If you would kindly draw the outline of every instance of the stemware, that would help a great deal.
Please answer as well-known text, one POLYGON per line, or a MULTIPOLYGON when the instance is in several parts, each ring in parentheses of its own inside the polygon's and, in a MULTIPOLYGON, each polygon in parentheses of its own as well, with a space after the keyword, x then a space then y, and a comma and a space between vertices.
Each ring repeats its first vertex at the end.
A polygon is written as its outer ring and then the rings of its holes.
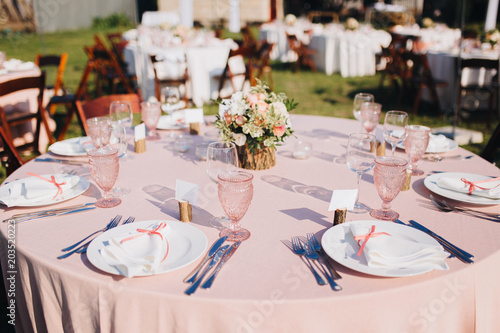
POLYGON ((91 139, 92 143, 94 144, 95 148, 101 148, 105 146, 109 143, 110 138, 112 129, 111 126, 111 121, 109 117, 94 117, 86 120, 87 126, 87 133, 91 139))
MULTIPOLYGON (((212 182, 219 183, 218 175, 223 172, 232 171, 236 170, 239 165, 236 147, 234 143, 216 142, 211 142, 207 148, 207 174, 212 182)), ((227 216, 213 217, 210 222, 211 225, 217 228, 225 228, 231 223, 227 216)))
POLYGON ((361 104, 360 120, 365 131, 370 134, 372 133, 380 122, 382 105, 380 103, 370 102, 366 102, 361 104))
POLYGON ((404 142, 404 147, 406 152, 409 157, 409 163, 408 168, 412 171, 412 175, 420 176, 425 172, 417 168, 418 162, 425 152, 429 143, 430 135, 430 128, 425 126, 417 125, 408 125, 407 128, 407 136, 404 142))
MULTIPOLYGON (((109 147, 117 150, 118 151, 117 155, 121 161, 126 157, 127 147, 128 143, 127 142, 127 136, 125 127, 121 123, 117 122, 111 123, 112 130, 110 140, 108 146, 109 147)), ((113 188, 113 195, 118 197, 126 195, 132 191, 128 188, 124 187, 120 185, 118 185, 113 188)), ((117 177, 116 183, 120 182, 117 177)))
POLYGON ((348 145, 347 143, 346 161, 349 169, 355 172, 357 176, 357 186, 358 192, 354 208, 351 212, 358 213, 364 213, 369 211, 369 207, 359 201, 359 193, 360 181, 363 174, 371 170, 374 166, 374 160, 376 156, 376 139, 374 135, 362 133, 354 133, 349 136, 348 145))
POLYGON ((404 159, 398 157, 386 156, 375 157, 374 177, 374 181, 376 189, 380 197, 383 201, 381 209, 371 210, 370 215, 376 219, 387 220, 391 220, 393 221, 399 217, 398 213, 390 209, 391 203, 399 193, 404 184, 406 176, 406 170, 408 162, 404 159))
POLYGON ((148 130, 148 134, 146 138, 148 140, 159 140, 161 136, 157 133, 156 128, 161 115, 161 106, 159 102, 143 102, 139 105, 141 105, 141 114, 142 120, 146 126, 148 130))
POLYGON ((374 102, 374 97, 372 94, 366 93, 357 93, 355 96, 353 104, 353 114, 356 120, 361 120, 360 116, 362 104, 366 102, 374 102))
POLYGON ((253 175, 244 171, 231 171, 220 173, 218 176, 219 181, 218 186, 218 190, 219 200, 224 210, 231 221, 230 227, 221 231, 220 237, 227 236, 227 240, 233 242, 247 240, 250 236, 250 231, 241 227, 239 222, 246 213, 253 197, 253 175))
POLYGON ((124 124, 125 128, 131 128, 133 120, 133 115, 132 108, 129 102, 125 101, 114 101, 110 103, 110 107, 109 111, 111 120, 115 122, 119 122, 124 124))
POLYGON ((119 205, 122 201, 118 198, 112 196, 111 191, 117 179, 119 171, 119 165, 118 152, 116 149, 108 148, 98 148, 87 152, 89 159, 89 168, 92 177, 96 183, 104 192, 103 197, 95 202, 95 206, 102 208, 110 208, 119 205))
POLYGON ((397 145, 403 143, 407 135, 406 131, 406 127, 408 123, 408 113, 401 111, 387 111, 384 122, 384 139, 391 145, 392 153, 393 157, 394 155, 395 149, 397 145))
MULTIPOLYGON (((172 116, 173 112, 177 110, 179 106, 178 104, 180 101, 180 92, 178 86, 166 86, 161 89, 161 94, 160 96, 161 100, 161 104, 163 105, 162 109, 169 114, 171 121, 172 127, 174 123, 172 116)), ((172 138, 175 136, 174 131, 171 129, 169 132, 169 137, 172 138)))

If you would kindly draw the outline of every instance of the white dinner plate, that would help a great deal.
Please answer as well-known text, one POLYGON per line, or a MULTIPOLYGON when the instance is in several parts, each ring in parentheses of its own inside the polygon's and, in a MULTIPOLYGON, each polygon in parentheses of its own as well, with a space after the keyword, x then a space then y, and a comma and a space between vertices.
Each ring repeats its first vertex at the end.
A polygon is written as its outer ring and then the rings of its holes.
POLYGON ((420 266, 401 268, 389 268, 369 267, 364 255, 358 256, 359 246, 354 239, 350 230, 350 225, 354 223, 362 225, 372 226, 376 225, 376 232, 386 232, 392 235, 425 244, 434 245, 440 245, 437 241, 425 233, 411 227, 387 221, 375 220, 362 220, 342 223, 335 226, 327 230, 323 235, 321 241, 322 246, 326 253, 335 261, 347 267, 356 271, 371 275, 387 277, 402 277, 418 275, 428 272, 433 269, 430 267, 420 266))
POLYGON ((442 188, 437 185, 437 182, 441 177, 458 178, 456 179, 465 178, 468 180, 473 182, 488 179, 492 177, 490 177, 476 174, 464 173, 446 172, 448 173, 439 173, 431 175, 425 178, 424 185, 431 191, 437 194, 447 198, 466 203, 470 204, 485 205, 493 205, 500 204, 500 199, 493 199, 485 197, 463 193, 442 188))
POLYGON ((177 103, 172 105, 170 105, 162 104, 161 107, 162 111, 168 113, 173 112, 178 110, 183 109, 186 107, 186 103, 182 100, 177 103))
MULTIPOLYGON (((443 153, 455 150, 459 147, 457 143, 454 141, 448 138, 445 139, 448 140, 448 147, 444 149, 433 149, 429 147, 426 149, 426 153, 432 153, 434 154, 439 153, 443 153)), ((401 143, 397 145, 397 147, 403 150, 405 149, 404 144, 404 142, 401 143)))
MULTIPOLYGON (((50 199, 45 199, 37 201, 34 200, 29 203, 21 204, 10 207, 38 207, 43 206, 50 205, 63 202, 69 200, 78 196, 84 193, 88 189, 90 185, 89 181, 85 178, 79 176, 79 181, 76 185, 71 188, 66 190, 61 194, 58 195, 54 200, 50 199)), ((0 197, 7 195, 9 189, 13 184, 18 183, 23 183, 25 180, 25 178, 10 182, 7 184, 0 187, 0 197)), ((46 174, 40 176, 49 180, 52 175, 59 176, 58 174, 46 174)))
POLYGON ((56 142, 50 146, 49 146, 48 150, 53 153, 58 155, 65 156, 87 156, 87 150, 85 147, 84 143, 87 143, 93 147, 90 137, 76 137, 78 138, 73 138, 61 141, 56 142))
MULTIPOLYGON (((150 220, 148 221, 141 221, 123 225, 109 230, 95 238, 90 244, 87 250, 87 256, 90 262, 97 268, 103 271, 111 274, 120 275, 119 271, 114 267, 105 262, 100 253, 101 249, 105 246, 110 238, 130 232, 138 228, 146 228, 152 224, 164 221, 172 228, 166 236, 169 243, 169 250, 167 258, 159 267, 157 274, 165 273, 179 269, 195 261, 205 252, 208 242, 207 238, 203 232, 189 224, 176 221, 156 220, 150 220)), ((151 274, 140 274, 136 276, 147 276, 151 274)))
POLYGON ((176 118, 169 115, 165 116, 161 116, 159 120, 157 125, 157 129, 164 130, 172 130, 188 128, 190 126, 184 122, 181 118, 176 118))

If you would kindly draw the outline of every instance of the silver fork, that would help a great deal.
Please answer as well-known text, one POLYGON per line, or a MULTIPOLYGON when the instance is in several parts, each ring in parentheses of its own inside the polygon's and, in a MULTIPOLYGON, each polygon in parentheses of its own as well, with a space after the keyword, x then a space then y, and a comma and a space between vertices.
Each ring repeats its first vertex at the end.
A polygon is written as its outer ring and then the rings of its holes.
POLYGON ((431 193, 430 198, 434 205, 439 209, 446 212, 456 211, 465 213, 474 216, 489 219, 500 223, 500 214, 490 213, 484 212, 468 208, 460 207, 452 205, 448 203, 444 200, 438 200, 431 193))
POLYGON ((310 246, 319 254, 320 254, 333 279, 338 279, 342 278, 338 272, 335 269, 329 262, 326 257, 319 242, 314 234, 310 233, 307 234, 307 239, 309 243, 310 246))
POLYGON ((121 224, 123 225, 127 224, 132 223, 135 221, 135 217, 129 216, 131 217, 129 217, 121 224))
POLYGON ((305 258, 307 262, 307 264, 306 264, 310 269, 316 279, 317 283, 321 285, 325 285, 326 283, 322 278, 316 271, 314 267, 307 256, 305 256, 306 252, 306 251, 302 245, 302 243, 298 237, 292 237, 292 248, 295 253, 303 258, 305 258))
POLYGON ((100 229, 89 235, 83 239, 74 244, 63 249, 61 251, 65 252, 69 251, 73 249, 86 240, 96 234, 102 232, 106 231, 109 229, 110 229, 117 219, 121 219, 122 217, 121 215, 117 215, 112 219, 110 221, 104 228, 100 229))
MULTIPOLYGON (((59 259, 64 259, 70 256, 75 253, 82 253, 86 252, 87 249, 89 244, 90 244, 93 239, 76 248, 56 258, 59 259)), ((106 230, 112 229, 118 225, 122 217, 121 215, 117 215, 112 221, 114 222, 107 225, 109 226, 106 230)))
POLYGON ((339 291, 343 289, 334 281, 332 277, 329 273, 325 268, 325 266, 320 263, 318 254, 316 252, 310 245, 306 244, 305 243, 306 254, 306 258, 308 258, 318 263, 318 265, 327 279, 332 289, 332 290, 339 291))

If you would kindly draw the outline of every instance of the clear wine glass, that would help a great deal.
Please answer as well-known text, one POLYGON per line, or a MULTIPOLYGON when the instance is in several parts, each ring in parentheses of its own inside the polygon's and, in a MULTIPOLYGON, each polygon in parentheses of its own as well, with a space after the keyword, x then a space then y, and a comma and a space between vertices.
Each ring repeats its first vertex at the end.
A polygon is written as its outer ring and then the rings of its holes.
POLYGON ((408 113, 401 111, 387 111, 384 122, 384 139, 391 145, 392 153, 393 157, 394 155, 395 149, 397 145, 403 143, 407 135, 406 131, 406 127, 408 123, 408 113))
POLYGON ((244 171, 231 171, 218 174, 218 190, 219 200, 224 210, 231 221, 230 227, 221 231, 220 237, 228 236, 227 240, 233 242, 247 240, 250 236, 250 231, 241 227, 239 222, 246 213, 253 197, 253 175, 244 171))
POLYGON ((146 126, 148 130, 148 134, 146 138, 148 140, 158 140, 162 137, 157 133, 156 128, 161 115, 161 106, 159 102, 143 102, 139 105, 141 105, 141 114, 142 120, 146 126))
POLYGON ((117 206, 122 202, 121 199, 111 196, 111 190, 117 179, 119 171, 119 165, 118 152, 116 149, 108 148, 99 148, 89 151, 87 154, 89 158, 89 168, 92 177, 96 183, 104 192, 103 197, 95 202, 95 206, 102 208, 109 208, 117 206))
MULTIPOLYGON (((130 103, 126 101, 115 101, 110 103, 110 117, 113 122, 118 122, 122 124, 126 130, 132 128, 133 117, 133 113, 132 108, 130 103)), ((129 158, 128 154, 126 149, 125 152, 121 157, 120 156, 121 160, 125 160, 129 158)))
POLYGON ((180 96, 180 92, 178 86, 164 86, 161 90, 161 102, 163 106, 162 109, 169 114, 170 120, 171 128, 169 132, 169 137, 171 138, 175 137, 173 130, 175 124, 172 116, 173 112, 179 109, 180 96))
POLYGON ((380 197, 383 201, 381 209, 372 210, 370 214, 373 218, 384 220, 391 220, 393 221, 399 217, 398 213, 390 209, 391 203, 399 193, 404 184, 406 176, 406 170, 408 163, 406 160, 398 157, 386 156, 375 157, 374 177, 374 181, 376 189, 380 197))
POLYGON ((361 104, 360 120, 365 131, 370 134, 372 133, 380 122, 382 105, 380 103, 370 102, 366 102, 361 104))
POLYGON ((355 96, 353 104, 353 114, 356 120, 361 120, 360 115, 361 109, 361 105, 366 102, 374 102, 374 97, 372 94, 366 93, 357 93, 355 96))
MULTIPOLYGON (((236 147, 234 143, 217 142, 213 142, 208 145, 207 152, 207 174, 212 182, 218 183, 219 181, 218 175, 223 172, 231 171, 235 171, 239 165, 236 147)), ((231 222, 227 216, 213 217, 210 222, 211 225, 217 228, 227 228, 231 222)))
POLYGON ((354 208, 351 212, 356 213, 364 213, 370 210, 368 206, 360 202, 359 201, 359 195, 360 181, 363 174, 371 170, 374 166, 374 160, 376 156, 376 139, 374 135, 362 133, 354 133, 349 136, 347 147, 346 158, 347 165, 351 171, 355 172, 357 176, 357 186, 358 192, 354 208))
MULTIPOLYGON (((112 131, 108 147, 118 150, 118 154, 117 155, 121 161, 126 155, 127 147, 128 146, 126 128, 121 123, 117 122, 111 122, 112 131)), ((124 187, 120 185, 118 185, 113 188, 113 196, 118 197, 124 196, 130 193, 132 191, 128 188, 124 187)), ((118 178, 115 183, 119 183, 118 178)))
POLYGON ((417 168, 419 159, 423 156, 426 151, 427 147, 429 143, 430 135, 430 128, 425 126, 417 125, 408 125, 407 128, 407 136, 404 142, 404 147, 406 152, 409 157, 409 163, 408 168, 412 171, 412 175, 419 176, 424 174, 424 171, 417 168))

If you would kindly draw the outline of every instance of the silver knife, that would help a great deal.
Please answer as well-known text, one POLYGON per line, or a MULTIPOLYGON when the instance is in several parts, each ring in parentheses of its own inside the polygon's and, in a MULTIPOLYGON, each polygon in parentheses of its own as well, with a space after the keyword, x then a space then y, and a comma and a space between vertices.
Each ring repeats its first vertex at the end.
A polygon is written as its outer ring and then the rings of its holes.
POLYGON ((209 259, 213 257, 222 244, 226 241, 227 237, 228 236, 225 236, 220 238, 215 242, 214 242, 210 249, 207 253, 203 260, 202 260, 184 280, 184 282, 189 283, 193 282, 196 278, 197 275, 201 268, 209 259))
POLYGON ((9 219, 5 219, 1 222, 8 222, 9 220, 22 218, 24 217, 33 216, 31 217, 42 215, 67 211, 80 208, 83 208, 87 206, 94 205, 95 203, 91 202, 93 203, 88 203, 77 205, 59 208, 50 209, 26 213, 12 215, 9 219))
POLYGON ((52 158, 35 158, 35 161, 40 162, 52 162, 65 164, 78 165, 82 165, 86 163, 83 161, 77 161, 60 159, 52 158))
POLYGON ((222 259, 219 263, 214 271, 209 277, 206 281, 201 287, 205 289, 209 289, 211 286, 217 275, 221 269, 224 264, 228 261, 237 249, 241 243, 241 241, 233 244, 226 252, 222 259))
POLYGON ((185 294, 190 295, 195 292, 204 277, 211 268, 216 265, 219 260, 220 260, 222 256, 226 254, 226 250, 228 249, 229 245, 225 245, 220 248, 219 249, 213 257, 211 261, 207 267, 203 272, 199 278, 189 287, 186 289, 185 294))
POLYGON ((96 207, 86 207, 84 208, 76 209, 68 211, 65 211, 57 213, 38 216, 31 217, 31 216, 26 217, 22 218, 8 220, 7 222, 13 224, 41 219, 49 217, 59 216, 71 214, 90 210, 96 209, 96 207))

